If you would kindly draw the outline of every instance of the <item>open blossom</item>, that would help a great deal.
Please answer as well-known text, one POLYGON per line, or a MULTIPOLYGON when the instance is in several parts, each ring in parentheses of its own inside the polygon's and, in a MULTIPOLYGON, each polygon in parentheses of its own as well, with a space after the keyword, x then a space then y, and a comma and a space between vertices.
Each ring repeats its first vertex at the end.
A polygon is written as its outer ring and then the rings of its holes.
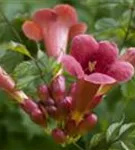
POLYGON ((96 96, 102 97, 102 95, 106 93, 110 88, 114 84, 127 81, 131 79, 134 73, 134 69, 132 65, 129 63, 125 61, 118 58, 118 50, 117 46, 113 43, 106 41, 97 42, 92 36, 84 34, 74 37, 74 38, 72 42, 70 55, 66 55, 62 57, 62 62, 67 70, 68 71, 73 75, 77 76, 79 80, 77 82, 76 89, 73 95, 73 109, 75 113, 74 116, 75 119, 79 118, 80 115, 87 111, 87 109, 91 108, 91 104, 95 103, 91 101, 95 100, 100 101, 98 97, 96 96))
POLYGON ((57 57, 59 56, 66 51, 67 41, 68 43, 68 38, 71 38, 78 34, 85 32, 87 27, 86 26, 84 23, 78 23, 78 20, 76 10, 71 6, 64 4, 60 5, 55 6, 53 9, 45 8, 47 9, 41 9, 35 12, 33 16, 32 21, 26 21, 23 25, 22 30, 23 28, 23 31, 27 37, 35 41, 39 41, 42 40, 44 41, 47 52, 48 55, 51 56, 57 57))

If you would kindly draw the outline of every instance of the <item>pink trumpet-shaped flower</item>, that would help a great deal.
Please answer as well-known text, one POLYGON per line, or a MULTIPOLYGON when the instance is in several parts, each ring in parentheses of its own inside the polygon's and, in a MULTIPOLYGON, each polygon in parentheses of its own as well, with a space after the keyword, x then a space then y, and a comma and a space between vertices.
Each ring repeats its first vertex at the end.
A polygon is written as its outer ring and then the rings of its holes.
POLYGON ((34 13, 33 17, 33 21, 26 21, 23 25, 22 30, 23 28, 23 31, 28 38, 36 41, 43 40, 45 44, 45 46, 47 50, 47 54, 50 56, 58 57, 59 56, 66 51, 67 41, 68 43, 68 38, 73 37, 78 34, 85 32, 87 27, 84 23, 78 23, 78 20, 76 10, 71 6, 64 4, 60 5, 55 6, 53 9, 47 9, 49 8, 39 10, 34 13))
POLYGON ((72 75, 77 76, 79 80, 78 80, 76 85, 76 89, 73 95, 73 110, 75 111, 73 119, 78 119, 81 113, 83 115, 82 111, 83 112, 87 111, 88 107, 91 108, 89 104, 91 100, 93 100, 95 96, 99 95, 104 94, 109 90, 112 85, 117 83, 119 82, 123 82, 127 81, 131 79, 134 73, 134 69, 132 65, 129 63, 123 60, 118 59, 118 50, 117 46, 113 43, 106 41, 97 42, 92 36, 84 34, 74 37, 74 38, 72 42, 70 55, 66 55, 62 57, 62 62, 65 67, 72 75))

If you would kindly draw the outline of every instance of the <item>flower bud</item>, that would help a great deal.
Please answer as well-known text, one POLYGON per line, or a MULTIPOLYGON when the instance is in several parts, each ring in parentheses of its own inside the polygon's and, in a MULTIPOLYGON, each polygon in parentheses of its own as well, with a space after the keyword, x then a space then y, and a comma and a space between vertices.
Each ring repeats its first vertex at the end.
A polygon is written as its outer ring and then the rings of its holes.
POLYGON ((43 104, 46 106, 54 106, 55 104, 54 100, 50 98, 49 97, 46 101, 45 100, 43 104))
POLYGON ((21 107, 26 113, 31 114, 36 108, 37 110, 38 106, 33 100, 29 99, 26 99, 21 103, 20 104, 21 107))
POLYGON ((71 136, 76 135, 77 131, 77 126, 75 120, 68 120, 65 126, 65 130, 67 133, 67 134, 71 136))
POLYGON ((61 103, 58 103, 58 109, 60 110, 61 114, 65 115, 63 114, 67 115, 70 111, 72 107, 72 97, 67 97, 69 96, 65 97, 66 98, 59 102, 61 103))
POLYGON ((84 134, 92 130, 95 126, 97 122, 97 116, 96 115, 92 113, 93 114, 89 114, 85 116, 83 120, 79 123, 78 128, 79 135, 80 134, 84 134))
POLYGON ((52 136, 54 140, 57 144, 61 144, 65 142, 66 140, 66 135, 62 129, 57 128, 52 131, 52 136))
POLYGON ((39 101, 38 104, 39 109, 42 111, 45 116, 47 116, 47 112, 46 109, 41 101, 39 101))
POLYGON ((0 68, 0 88, 1 88, 9 92, 11 92, 15 90, 15 83, 11 77, 6 73, 8 72, 4 72, 6 71, 1 67, 0 68))
POLYGON ((46 120, 45 116, 40 109, 36 108, 38 109, 34 109, 31 114, 30 116, 33 121, 38 124, 44 127, 46 126, 46 120))
POLYGON ((37 92, 39 96, 39 97, 42 101, 46 101, 48 99, 49 95, 48 87, 44 84, 42 85, 40 85, 37 90, 37 92))
POLYGON ((51 85, 52 97, 57 101, 63 100, 65 96, 66 85, 65 84, 65 78, 62 76, 58 76, 52 81, 51 85))
POLYGON ((49 106, 45 108, 47 109, 46 110, 49 116, 50 116, 57 119, 59 116, 58 109, 54 106, 49 106))
POLYGON ((126 61, 127 61, 133 65, 135 69, 135 48, 133 47, 132 47, 128 49, 125 54, 122 55, 120 59, 126 61))

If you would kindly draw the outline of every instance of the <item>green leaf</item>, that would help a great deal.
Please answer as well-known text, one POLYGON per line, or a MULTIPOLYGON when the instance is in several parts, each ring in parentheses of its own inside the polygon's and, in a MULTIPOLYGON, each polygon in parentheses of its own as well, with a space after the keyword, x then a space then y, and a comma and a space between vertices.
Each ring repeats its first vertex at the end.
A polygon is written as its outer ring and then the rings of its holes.
POLYGON ((98 143, 102 143, 100 142, 103 141, 105 138, 105 134, 103 133, 98 133, 100 134, 95 134, 92 138, 90 142, 90 147, 95 147, 100 144, 98 143))
POLYGON ((32 84, 30 83, 38 78, 40 79, 40 72, 38 68, 36 66, 33 61, 26 61, 24 62, 23 62, 16 67, 13 73, 13 76, 17 83, 17 88, 21 89, 26 87, 30 84, 32 84))
POLYGON ((123 136, 122 135, 133 127, 135 126, 135 123, 130 123, 122 125, 119 131, 119 137, 123 136))
POLYGON ((128 81, 128 82, 121 85, 121 91, 124 97, 129 98, 127 99, 131 99, 135 98, 135 91, 134 93, 135 85, 135 78, 131 79, 133 80, 128 81))
POLYGON ((27 76, 21 79, 18 79, 17 84, 16 85, 17 89, 21 89, 26 87, 30 85, 28 84, 31 84, 31 82, 39 78, 41 76, 38 75, 36 76, 27 76))
POLYGON ((29 75, 30 77, 30 75, 34 75, 39 74, 39 70, 38 69, 34 63, 33 61, 25 61, 21 63, 15 68, 13 75, 14 75, 14 77, 20 78, 25 77, 29 75))
POLYGON ((20 64, 16 67, 14 71, 13 76, 16 81, 17 85, 17 88, 22 89, 28 89, 28 86, 31 90, 36 90, 32 88, 32 86, 36 88, 37 85, 41 83, 49 84, 54 76, 59 72, 61 68, 61 64, 57 63, 55 59, 54 61, 54 58, 48 58, 47 55, 46 55, 42 53, 42 55, 40 55, 39 59, 33 59, 30 61, 26 61, 20 64))
POLYGON ((23 57, 21 54, 13 52, 14 51, 5 51, 1 45, 0 46, 0 65, 9 73, 11 73, 13 70, 17 65, 17 63, 18 65, 21 61, 22 63, 23 57))
POLYGON ((33 57, 31 55, 24 45, 22 45, 22 44, 11 41, 8 46, 8 49, 11 50, 18 52, 31 58, 33 57))
POLYGON ((26 47, 22 44, 12 41, 8 43, 4 43, 1 45, 2 49, 6 50, 10 50, 13 51, 18 52, 31 58, 32 58, 31 54, 29 52, 26 47))
POLYGON ((50 83, 53 77, 56 76, 56 75, 62 68, 61 64, 56 61, 53 57, 48 57, 45 53, 40 50, 38 50, 37 57, 37 59, 38 57, 37 62, 39 66, 43 72, 44 76, 44 81, 45 79, 46 83, 50 83))
POLYGON ((95 29, 99 31, 100 30, 105 30, 111 28, 117 27, 118 26, 118 22, 112 18, 103 18, 99 20, 98 20, 95 25, 95 29))
POLYGON ((113 141, 119 137, 119 134, 118 134, 121 127, 123 123, 125 118, 123 117, 120 122, 114 123, 110 125, 106 132, 106 141, 108 142, 113 141))
POLYGON ((123 141, 120 141, 121 146, 123 149, 124 150, 130 150, 127 146, 123 141))

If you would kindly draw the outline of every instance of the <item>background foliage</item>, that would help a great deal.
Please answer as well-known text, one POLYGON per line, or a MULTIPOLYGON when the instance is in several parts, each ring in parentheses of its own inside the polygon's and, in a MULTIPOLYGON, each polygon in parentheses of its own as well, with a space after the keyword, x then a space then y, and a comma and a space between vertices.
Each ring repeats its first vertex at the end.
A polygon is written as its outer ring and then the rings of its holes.
MULTIPOLYGON (((131 81, 125 84, 119 85, 113 88, 104 99, 104 100, 95 110, 95 111, 99 118, 98 124, 94 130, 90 133, 79 140, 77 144, 70 145, 65 148, 55 144, 49 135, 45 135, 44 131, 32 122, 24 112, 20 110, 16 103, 9 98, 3 91, 0 91, 0 150, 41 150, 45 149, 58 150, 81 150, 80 146, 81 147, 90 150, 104 150, 108 149, 104 145, 108 146, 109 142, 109 150, 135 150, 135 130, 133 129, 126 134, 127 130, 134 126, 135 118, 135 90, 135 77, 131 81), (121 119, 123 115, 125 116, 124 123, 121 119), (100 144, 100 147, 96 146, 100 144), (114 139, 117 137, 119 139, 114 139), (118 122, 114 124, 114 122, 118 122), (108 142, 107 144, 104 143, 108 142)), ((79 15, 80 20, 86 22, 88 25, 88 33, 92 34, 99 40, 106 40, 115 41, 118 45, 121 51, 124 51, 126 47, 135 47, 135 4, 134 0, 28 0, 0 0, 0 65, 4 67, 7 72, 12 74, 16 71, 15 67, 19 68, 18 65, 23 61, 29 60, 29 57, 25 56, 13 51, 7 51, 4 45, 2 44, 11 41, 22 43, 26 46, 33 57, 37 54, 37 48, 34 42, 27 39, 23 34, 21 30, 21 26, 24 20, 30 17, 35 10, 39 8, 51 7, 57 4, 63 3, 67 3, 75 7, 79 15)), ((31 65, 31 70, 34 70, 31 65)), ((18 76, 22 75, 20 73, 18 76)), ((21 84, 23 82, 21 79, 21 84)))

